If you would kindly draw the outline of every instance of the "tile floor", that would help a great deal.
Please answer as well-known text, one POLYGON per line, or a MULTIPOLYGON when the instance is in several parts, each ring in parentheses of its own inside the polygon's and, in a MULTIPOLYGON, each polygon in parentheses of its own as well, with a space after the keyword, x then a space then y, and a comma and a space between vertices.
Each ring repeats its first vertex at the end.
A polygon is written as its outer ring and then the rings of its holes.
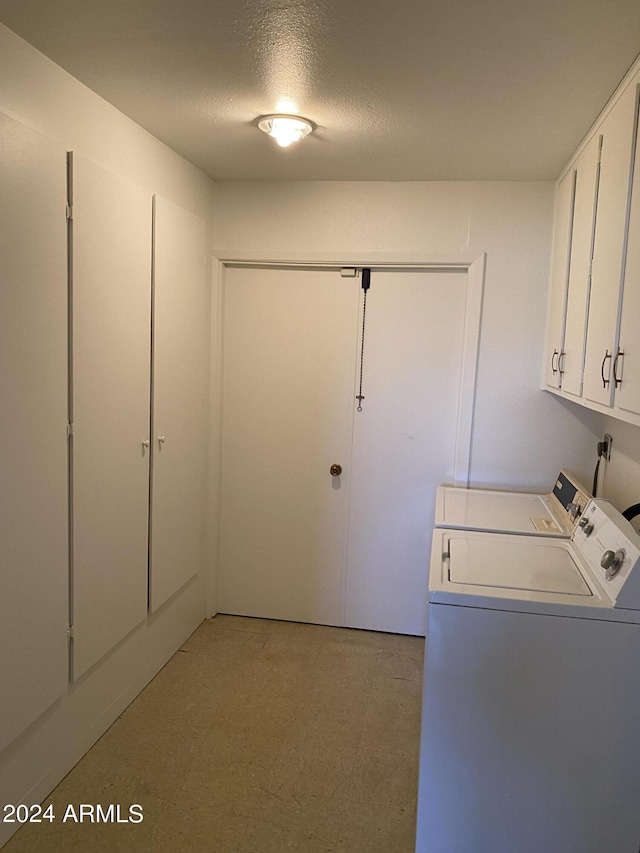
POLYGON ((70 804, 121 803, 123 816, 132 802, 144 806, 144 820, 137 824, 44 823, 25 826, 5 847, 2 853, 121 853, 266 853, 290 851, 302 853, 413 853, 423 641, 418 638, 220 615, 204 623, 56 789, 46 803, 52 802, 57 816, 70 804))

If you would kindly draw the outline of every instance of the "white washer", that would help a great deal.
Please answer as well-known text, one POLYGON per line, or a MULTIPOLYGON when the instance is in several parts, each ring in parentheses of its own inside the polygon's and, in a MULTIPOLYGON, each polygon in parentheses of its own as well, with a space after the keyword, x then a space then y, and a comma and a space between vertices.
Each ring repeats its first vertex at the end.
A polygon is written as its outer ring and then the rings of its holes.
POLYGON ((436 500, 435 526, 441 527, 569 538, 590 497, 586 489, 568 471, 561 471, 551 492, 545 496, 540 494, 441 486, 437 489, 436 500))
POLYGON ((441 529, 434 530, 430 575, 416 853, 638 853, 640 846, 640 537, 607 501, 591 500, 571 540, 441 529), (600 561, 621 568, 610 580, 600 561))

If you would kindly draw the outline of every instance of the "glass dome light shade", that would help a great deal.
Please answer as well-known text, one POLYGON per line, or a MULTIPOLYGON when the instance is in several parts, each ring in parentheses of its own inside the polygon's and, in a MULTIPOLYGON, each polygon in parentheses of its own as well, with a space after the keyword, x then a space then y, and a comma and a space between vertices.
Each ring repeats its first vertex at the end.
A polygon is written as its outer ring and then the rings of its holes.
POLYGON ((312 132, 313 128, 312 124, 307 120, 296 116, 276 115, 270 115, 262 118, 258 123, 258 127, 266 133, 274 137, 278 145, 282 147, 287 147, 293 143, 302 139, 312 132))

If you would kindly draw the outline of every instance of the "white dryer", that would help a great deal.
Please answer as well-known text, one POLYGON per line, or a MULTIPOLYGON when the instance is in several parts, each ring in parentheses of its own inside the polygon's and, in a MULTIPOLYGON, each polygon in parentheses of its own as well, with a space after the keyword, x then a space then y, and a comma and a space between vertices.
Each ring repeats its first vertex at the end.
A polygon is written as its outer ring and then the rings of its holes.
POLYGON ((568 471, 561 471, 550 494, 522 493, 518 492, 442 486, 437 489, 436 500, 435 526, 439 527, 569 538, 591 495, 568 471))
POLYGON ((590 501, 571 540, 445 529, 434 530, 430 575, 416 853, 639 853, 640 836, 640 537, 607 501, 590 501))

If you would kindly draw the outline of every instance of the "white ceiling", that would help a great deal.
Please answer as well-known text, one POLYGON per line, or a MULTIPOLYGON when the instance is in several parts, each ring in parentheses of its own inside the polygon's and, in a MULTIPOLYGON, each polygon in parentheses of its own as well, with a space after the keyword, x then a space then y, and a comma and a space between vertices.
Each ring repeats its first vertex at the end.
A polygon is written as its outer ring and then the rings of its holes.
POLYGON ((640 2, 636 0, 54 0, 0 0, 0 21, 216 180, 545 180, 554 179, 640 51, 640 2), (319 125, 315 133, 299 145, 283 150, 256 128, 256 118, 264 113, 296 111, 319 125))

